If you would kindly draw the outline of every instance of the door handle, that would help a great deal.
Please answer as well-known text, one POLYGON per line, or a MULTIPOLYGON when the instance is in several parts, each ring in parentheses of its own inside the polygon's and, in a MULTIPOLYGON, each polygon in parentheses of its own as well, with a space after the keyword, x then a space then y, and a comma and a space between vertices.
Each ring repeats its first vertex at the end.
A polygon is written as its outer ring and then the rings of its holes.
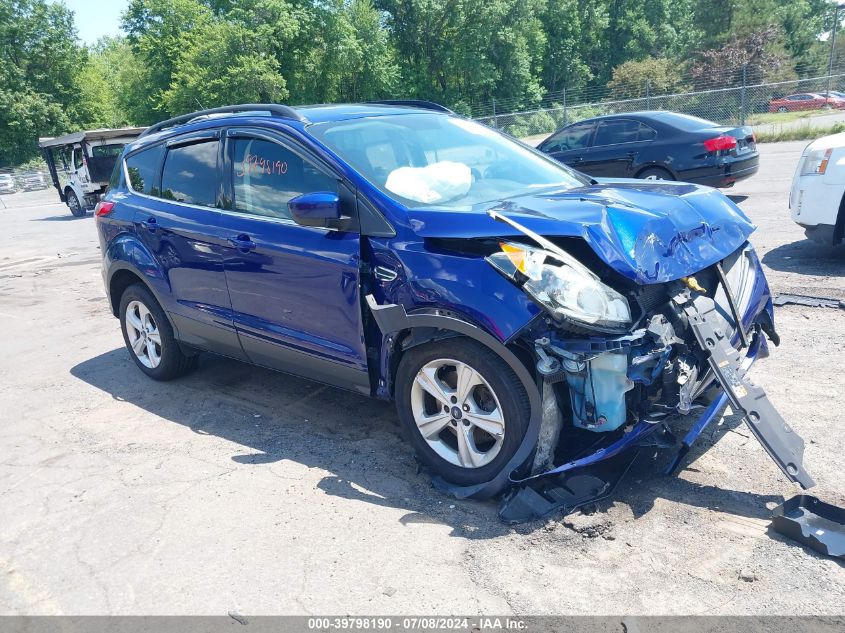
POLYGON ((254 250, 256 247, 256 243, 252 241, 248 235, 244 234, 241 234, 236 237, 227 239, 229 243, 238 250, 245 253, 254 250))
POLYGON ((144 224, 147 229, 151 232, 155 232, 157 225, 157 221, 155 217, 150 217, 145 220, 144 224))

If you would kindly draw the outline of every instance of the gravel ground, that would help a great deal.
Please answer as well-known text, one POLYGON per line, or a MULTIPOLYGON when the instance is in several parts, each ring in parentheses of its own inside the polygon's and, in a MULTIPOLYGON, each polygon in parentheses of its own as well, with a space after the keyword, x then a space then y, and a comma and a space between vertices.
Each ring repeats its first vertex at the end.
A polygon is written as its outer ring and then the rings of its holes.
MULTIPOLYGON (((197 372, 177 382, 161 384, 146 380, 130 360, 103 294, 96 237, 91 217, 74 219, 51 191, 3 197, 0 265, 0 614, 399 614, 416 613, 559 614, 842 614, 845 601, 844 566, 766 531, 771 508, 796 492, 731 412, 695 447, 677 478, 658 477, 652 455, 642 455, 613 498, 583 513, 513 528, 498 523, 494 504, 456 501, 434 491, 398 434, 393 406, 224 359, 205 355, 197 372)), ((838 410, 845 407, 845 311, 787 306, 777 310, 783 344, 755 367, 754 376, 806 442, 805 465, 818 482, 815 493, 833 503, 845 504, 842 456, 845 432, 838 410)), ((845 255, 814 247, 788 218, 787 189, 803 143, 762 146, 761 173, 730 191, 760 227, 754 238, 775 291, 845 297, 845 255)))

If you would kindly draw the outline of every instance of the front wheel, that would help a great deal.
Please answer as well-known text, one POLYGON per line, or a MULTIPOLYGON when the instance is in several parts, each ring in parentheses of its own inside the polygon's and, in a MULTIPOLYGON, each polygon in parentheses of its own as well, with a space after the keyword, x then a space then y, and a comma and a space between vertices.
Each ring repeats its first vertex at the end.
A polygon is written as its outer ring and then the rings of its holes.
POLYGON ((161 307, 148 289, 140 284, 133 284, 126 289, 121 298, 119 312, 124 341, 127 348, 136 364, 145 374, 154 379, 164 381, 183 376, 196 366, 196 356, 188 356, 180 348, 174 336, 172 328, 161 307))
POLYGON ((73 216, 77 217, 81 217, 86 214, 86 210, 81 204, 77 196, 73 190, 68 190, 66 198, 68 206, 73 216))
POLYGON ((496 476, 509 461, 520 445, 528 426, 530 407, 527 395, 520 381, 504 360, 491 350, 468 338, 453 338, 411 349, 403 356, 398 368, 396 382, 396 401, 400 422, 421 462, 445 480, 458 485, 469 486, 485 482, 496 476))

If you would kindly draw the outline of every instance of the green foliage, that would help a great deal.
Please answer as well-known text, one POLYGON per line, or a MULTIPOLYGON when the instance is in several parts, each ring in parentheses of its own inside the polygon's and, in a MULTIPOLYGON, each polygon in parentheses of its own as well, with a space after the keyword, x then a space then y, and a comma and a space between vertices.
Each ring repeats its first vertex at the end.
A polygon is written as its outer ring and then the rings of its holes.
POLYGON ((85 105, 74 83, 79 59, 84 59, 85 51, 77 45, 72 13, 62 4, 48 3, 44 0, 0 0, 0 77, 0 166, 22 162, 36 155, 38 137, 61 133, 85 118, 85 105))
POLYGON ((279 63, 246 26, 238 23, 217 20, 207 22, 197 29, 189 47, 185 48, 175 61, 170 88, 163 93, 163 100, 169 113, 176 113, 219 106, 232 103, 263 103, 284 101, 288 96, 284 79, 279 72, 279 63))
POLYGON ((608 84, 611 97, 615 99, 622 99, 645 97, 647 89, 649 95, 676 93, 686 89, 682 76, 678 73, 677 62, 666 58, 649 58, 640 61, 632 60, 623 63, 613 69, 612 79, 608 84))
MULTIPOLYGON (((573 106, 582 90, 613 99, 643 96, 648 81, 650 96, 740 82, 744 66, 749 84, 824 72, 828 45, 818 37, 833 25, 832 2, 821 0, 483 0, 130 0, 122 19, 123 36, 106 38, 86 49, 77 41, 72 12, 54 0, 0 0, 0 165, 26 160, 37 154, 36 138, 84 128, 147 124, 197 108, 247 101, 284 101, 295 104, 407 97, 437 100, 468 116, 491 115, 493 99, 499 113, 537 109, 544 94, 566 90, 568 107, 560 103, 546 112, 496 118, 517 136, 546 133, 581 118, 603 113, 602 106, 573 106), (690 72, 693 87, 680 79, 690 72)), ((733 95, 720 100, 715 110, 706 97, 687 97, 685 109, 694 109, 699 99, 703 114, 732 118, 765 108, 768 95, 759 90, 743 106, 733 95)), ((838 39, 834 63, 845 64, 845 37, 838 39)), ((662 98, 659 107, 672 107, 674 98, 662 98)))
POLYGON ((544 4, 543 0, 488 0, 484 2, 439 0, 378 0, 376 6, 386 13, 386 26, 394 44, 401 69, 403 92, 410 97, 440 100, 447 103, 487 101, 492 98, 506 99, 517 107, 536 103, 543 91, 539 79, 545 42, 545 36, 539 16, 544 4))

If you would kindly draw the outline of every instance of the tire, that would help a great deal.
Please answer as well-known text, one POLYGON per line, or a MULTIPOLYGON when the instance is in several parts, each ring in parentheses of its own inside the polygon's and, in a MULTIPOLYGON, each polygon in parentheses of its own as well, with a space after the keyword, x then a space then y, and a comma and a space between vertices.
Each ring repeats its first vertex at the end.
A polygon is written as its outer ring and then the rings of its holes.
POLYGON ((779 108, 778 106, 777 112, 782 113, 786 113, 789 111, 787 107, 785 106, 780 106, 779 108))
POLYGON ((76 194, 72 189, 68 189, 66 197, 67 204, 73 216, 78 217, 82 217, 86 215, 86 210, 81 204, 76 194))
POLYGON ((675 179, 669 171, 659 167, 648 167, 637 174, 637 178, 648 180, 662 180, 673 181, 675 179))
POLYGON ((150 291, 142 284, 132 284, 126 288, 121 297, 119 311, 121 327, 126 347, 139 369, 151 378, 161 381, 171 380, 186 374, 196 366, 196 357, 184 354, 174 336, 172 327, 163 310, 150 291), (138 345, 138 352, 132 345, 138 345), (144 326, 143 331, 138 326, 144 326))
POLYGON ((520 445, 527 429, 530 416, 530 406, 527 394, 518 378, 503 359, 491 350, 470 339, 461 337, 415 347, 404 354, 397 369, 395 396, 400 425, 422 464, 447 481, 458 485, 469 486, 489 481, 507 464, 520 445), (457 389, 458 371, 466 378, 469 388, 457 389))

